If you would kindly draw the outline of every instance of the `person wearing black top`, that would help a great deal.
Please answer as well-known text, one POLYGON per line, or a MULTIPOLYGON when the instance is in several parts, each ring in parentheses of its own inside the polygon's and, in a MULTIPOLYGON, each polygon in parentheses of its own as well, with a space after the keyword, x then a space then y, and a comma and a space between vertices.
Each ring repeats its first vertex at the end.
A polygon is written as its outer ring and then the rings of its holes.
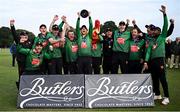
MULTIPOLYGON (((25 31, 20 32, 19 36, 16 31, 15 26, 14 27, 15 20, 10 20, 10 24, 11 30, 13 37, 14 40, 17 46, 19 44, 20 46, 21 44, 23 48, 32 48, 33 43, 28 37, 28 33, 25 31)), ((18 65, 18 70, 19 78, 17 82, 16 81, 17 88, 19 87, 19 83, 20 77, 25 70, 25 65, 26 55, 22 54, 18 52, 17 53, 17 59, 16 57, 18 65)))
POLYGON ((113 49, 112 51, 113 43, 113 33, 111 28, 107 28, 106 31, 106 32, 103 38, 104 38, 103 43, 103 74, 111 74, 112 70, 112 59, 113 49))

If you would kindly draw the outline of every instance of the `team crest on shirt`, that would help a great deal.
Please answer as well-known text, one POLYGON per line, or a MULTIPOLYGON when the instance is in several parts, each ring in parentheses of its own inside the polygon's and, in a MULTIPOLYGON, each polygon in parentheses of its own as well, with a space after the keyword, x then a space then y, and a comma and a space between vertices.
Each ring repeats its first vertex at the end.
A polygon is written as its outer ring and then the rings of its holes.
POLYGON ((81 48, 87 48, 87 46, 86 42, 82 42, 81 44, 81 48))
POLYGON ((117 42, 120 44, 124 44, 125 43, 125 39, 121 37, 119 37, 118 39, 117 37, 117 42))
POLYGON ((72 49, 71 49, 73 53, 76 53, 78 50, 78 46, 76 45, 72 45, 72 49))
POLYGON ((58 42, 56 43, 54 43, 53 46, 55 48, 60 47, 60 43, 58 42))
POLYGON ((32 60, 32 65, 39 65, 40 63, 40 59, 34 58, 32 60))
POLYGON ((134 45, 132 45, 131 48, 131 52, 138 52, 139 48, 138 46, 134 45))

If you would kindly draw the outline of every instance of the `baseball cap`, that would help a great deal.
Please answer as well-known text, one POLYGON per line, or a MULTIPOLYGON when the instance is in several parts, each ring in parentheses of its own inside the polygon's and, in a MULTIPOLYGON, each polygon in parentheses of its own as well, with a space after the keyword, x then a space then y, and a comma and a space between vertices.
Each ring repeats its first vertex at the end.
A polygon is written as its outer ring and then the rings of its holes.
POLYGON ((112 29, 111 28, 107 28, 106 31, 106 32, 111 31, 112 33, 112 29))
POLYGON ((149 25, 145 25, 146 28, 150 28, 150 30, 155 30, 156 29, 155 25, 151 24, 149 25))
POLYGON ((26 31, 22 31, 22 33, 21 31, 19 35, 22 36, 27 36, 28 34, 26 31))
POLYGON ((52 26, 52 30, 59 30, 58 24, 57 26, 56 24, 52 26))

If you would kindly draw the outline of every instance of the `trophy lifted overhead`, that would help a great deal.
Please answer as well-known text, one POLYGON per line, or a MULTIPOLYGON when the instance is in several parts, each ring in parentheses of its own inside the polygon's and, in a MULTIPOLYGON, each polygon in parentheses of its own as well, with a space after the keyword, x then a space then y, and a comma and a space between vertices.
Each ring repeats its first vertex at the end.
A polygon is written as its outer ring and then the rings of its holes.
POLYGON ((81 17, 84 18, 88 17, 89 16, 89 12, 85 9, 83 9, 80 13, 81 17))

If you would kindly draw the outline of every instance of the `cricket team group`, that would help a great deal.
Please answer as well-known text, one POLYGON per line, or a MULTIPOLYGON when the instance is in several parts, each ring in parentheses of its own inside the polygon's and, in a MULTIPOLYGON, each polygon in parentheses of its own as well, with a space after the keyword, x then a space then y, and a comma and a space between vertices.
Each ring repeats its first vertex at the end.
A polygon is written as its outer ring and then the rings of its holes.
MULTIPOLYGON (((151 73, 153 84, 154 100, 162 100, 162 104, 166 105, 170 103, 169 98, 168 84, 166 79, 165 60, 165 42, 167 37, 172 34, 174 22, 172 19, 170 22, 170 26, 168 30, 168 19, 166 13, 166 7, 162 5, 160 10, 163 16, 163 27, 162 29, 152 24, 144 26, 147 28, 147 33, 142 32, 137 25, 135 20, 132 21, 133 27, 130 31, 128 30, 129 20, 119 22, 118 30, 113 31, 112 27, 107 27, 103 33, 99 30, 101 25, 99 20, 95 20, 94 27, 91 16, 89 11, 86 19, 89 19, 89 28, 87 28, 85 24, 80 27, 80 20, 83 16, 79 11, 77 14, 76 30, 74 30, 71 28, 66 20, 66 16, 61 16, 62 22, 58 25, 54 23, 58 20, 58 15, 55 15, 51 24, 48 32, 45 24, 40 25, 39 29, 40 33, 32 39, 29 38, 27 32, 23 31, 18 34, 15 29, 15 20, 10 20, 10 25, 13 37, 16 44, 17 53, 17 57, 19 77, 22 75, 39 75, 47 74, 45 75, 62 74, 119 74, 119 65, 122 74, 127 74, 127 75, 132 74, 151 73), (163 89, 164 95, 163 99, 160 93, 160 82, 163 89), (102 65, 102 71, 100 70, 102 65)), ((19 86, 19 80, 16 84, 19 86)))

